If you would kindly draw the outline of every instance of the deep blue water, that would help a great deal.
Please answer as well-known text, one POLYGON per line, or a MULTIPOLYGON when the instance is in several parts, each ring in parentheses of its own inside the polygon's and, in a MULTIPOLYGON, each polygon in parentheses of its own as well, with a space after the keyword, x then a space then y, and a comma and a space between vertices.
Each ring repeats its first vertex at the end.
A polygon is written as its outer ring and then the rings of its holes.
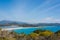
POLYGON ((14 30, 14 32, 21 33, 29 34, 35 30, 40 29, 47 30, 51 30, 49 31, 55 32, 59 30, 60 30, 60 26, 45 26, 41 28, 32 28, 24 29, 20 29, 14 30))

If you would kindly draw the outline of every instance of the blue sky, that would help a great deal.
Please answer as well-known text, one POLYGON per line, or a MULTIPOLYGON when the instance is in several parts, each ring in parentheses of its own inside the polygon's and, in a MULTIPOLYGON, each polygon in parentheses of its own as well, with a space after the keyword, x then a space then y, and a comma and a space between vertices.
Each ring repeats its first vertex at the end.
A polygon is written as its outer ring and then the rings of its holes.
POLYGON ((60 0, 0 0, 0 22, 1 20, 5 20, 18 21, 31 23, 52 23, 50 22, 55 23, 60 23, 60 0))

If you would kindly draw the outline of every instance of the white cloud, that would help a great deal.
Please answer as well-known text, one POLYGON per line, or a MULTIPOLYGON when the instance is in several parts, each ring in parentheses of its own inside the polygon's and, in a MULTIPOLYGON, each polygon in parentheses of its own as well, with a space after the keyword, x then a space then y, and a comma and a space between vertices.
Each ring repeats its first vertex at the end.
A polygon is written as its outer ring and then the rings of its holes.
MULTIPOLYGON (((35 8, 29 13, 33 13, 37 12, 37 10, 42 8, 46 5, 50 3, 51 0, 46 0, 46 1, 35 8)), ((40 11, 41 13, 41 10, 40 11)))
POLYGON ((41 20, 40 21, 40 22, 45 23, 60 23, 60 19, 56 19, 51 17, 46 17, 48 18, 45 18, 41 20))
POLYGON ((45 17, 47 18, 44 18, 40 20, 33 19, 25 21, 25 22, 30 23, 60 23, 60 19, 58 19, 50 17, 45 17))

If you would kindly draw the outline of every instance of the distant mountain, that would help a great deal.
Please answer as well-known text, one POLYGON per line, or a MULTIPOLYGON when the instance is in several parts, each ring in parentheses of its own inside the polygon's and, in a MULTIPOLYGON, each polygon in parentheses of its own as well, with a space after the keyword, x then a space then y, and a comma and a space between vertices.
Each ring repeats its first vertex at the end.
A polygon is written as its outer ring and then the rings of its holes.
POLYGON ((37 24, 35 25, 37 26, 60 26, 60 23, 39 23, 37 24))
POLYGON ((33 27, 44 26, 60 26, 60 23, 43 23, 31 24, 23 22, 12 21, 4 20, 2 21, 0 21, 0 26, 9 26, 14 25, 26 27, 33 27))
POLYGON ((0 21, 0 24, 12 23, 12 21, 2 20, 4 21, 0 21))
POLYGON ((0 21, 0 25, 11 24, 28 24, 24 22, 20 22, 14 21, 2 20, 4 21, 0 21))

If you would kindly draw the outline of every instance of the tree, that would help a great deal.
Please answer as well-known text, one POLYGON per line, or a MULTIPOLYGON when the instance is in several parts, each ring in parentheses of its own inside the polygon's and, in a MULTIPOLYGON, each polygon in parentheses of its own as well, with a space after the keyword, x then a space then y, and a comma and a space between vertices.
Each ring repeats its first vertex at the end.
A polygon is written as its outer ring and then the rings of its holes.
POLYGON ((60 30, 59 30, 56 32, 54 33, 58 35, 56 36, 60 36, 60 30))
POLYGON ((33 38, 37 37, 38 36, 40 35, 36 33, 32 33, 29 35, 33 38))
POLYGON ((39 35, 43 34, 41 35, 45 36, 49 36, 53 34, 53 32, 47 30, 43 32, 39 35))
POLYGON ((34 31, 33 32, 38 34, 45 31, 46 30, 38 29, 34 31))

